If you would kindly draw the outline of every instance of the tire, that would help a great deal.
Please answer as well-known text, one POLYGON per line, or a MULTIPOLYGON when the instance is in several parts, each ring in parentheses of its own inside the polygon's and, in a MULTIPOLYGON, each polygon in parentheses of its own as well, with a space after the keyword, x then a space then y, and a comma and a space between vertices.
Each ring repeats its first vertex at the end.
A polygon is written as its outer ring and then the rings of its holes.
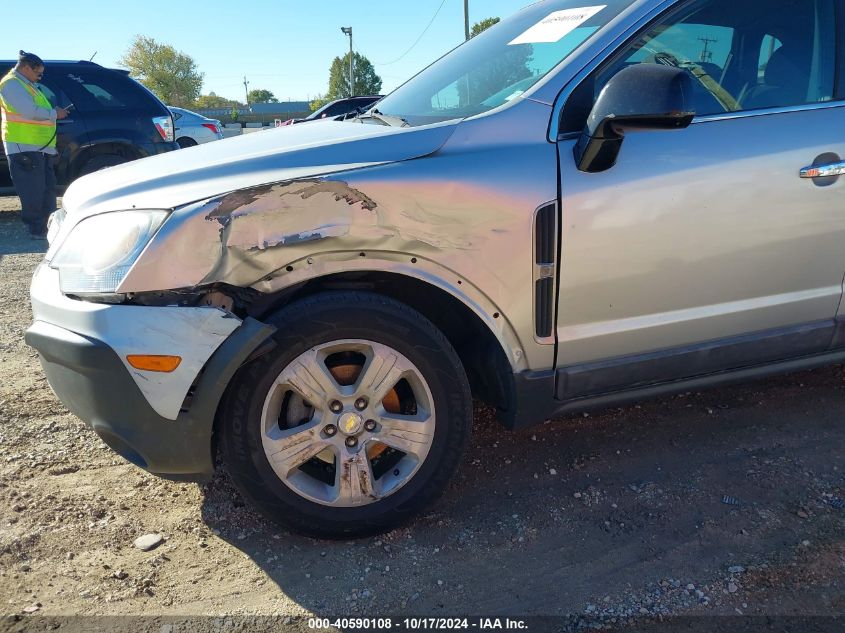
POLYGON ((176 140, 181 149, 196 146, 197 142, 193 139, 189 137, 180 137, 176 140))
POLYGON ((118 154, 100 154, 91 158, 84 164, 79 173, 79 176, 84 176, 109 167, 119 165, 129 161, 128 159, 118 154))
POLYGON ((274 348, 240 369, 230 384, 221 406, 219 423, 221 453, 236 486, 265 516, 295 532, 322 538, 358 537, 383 532, 412 517, 441 495, 460 461, 470 433, 473 405, 466 375, 457 354, 443 334, 423 316, 403 304, 373 293, 333 292, 305 298, 282 309, 271 321, 277 328, 274 348))

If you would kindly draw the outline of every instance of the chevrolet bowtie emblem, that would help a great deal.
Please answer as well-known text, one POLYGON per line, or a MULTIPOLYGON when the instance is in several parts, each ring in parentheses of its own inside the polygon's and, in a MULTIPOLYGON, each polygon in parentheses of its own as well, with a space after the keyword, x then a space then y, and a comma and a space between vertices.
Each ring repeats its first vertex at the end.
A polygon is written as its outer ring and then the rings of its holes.
POLYGON ((352 435, 360 432, 363 425, 363 419, 357 413, 348 412, 340 417, 339 423, 338 425, 342 432, 347 435, 352 435))

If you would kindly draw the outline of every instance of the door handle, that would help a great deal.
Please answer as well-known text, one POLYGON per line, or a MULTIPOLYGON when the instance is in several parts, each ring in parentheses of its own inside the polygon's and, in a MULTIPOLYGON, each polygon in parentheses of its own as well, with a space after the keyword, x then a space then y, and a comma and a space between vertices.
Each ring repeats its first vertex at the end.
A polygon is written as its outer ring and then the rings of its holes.
POLYGON ((845 161, 838 162, 821 165, 808 166, 800 170, 800 178, 812 178, 833 177, 843 175, 845 175, 845 161))

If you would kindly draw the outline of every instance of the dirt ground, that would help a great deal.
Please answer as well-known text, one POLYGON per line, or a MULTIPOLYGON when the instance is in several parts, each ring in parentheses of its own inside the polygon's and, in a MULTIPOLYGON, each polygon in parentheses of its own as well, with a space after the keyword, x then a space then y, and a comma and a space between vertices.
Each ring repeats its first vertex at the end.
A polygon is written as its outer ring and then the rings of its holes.
POLYGON ((17 197, 0 197, 0 601, 1 630, 33 630, 49 616, 82 615, 402 616, 564 616, 560 630, 588 626, 632 627, 632 622, 672 616, 845 616, 845 369, 836 366, 718 390, 684 395, 625 408, 555 419, 532 429, 510 433, 496 425, 487 409, 477 406, 472 447, 448 492, 426 515, 384 536, 349 542, 324 542, 292 535, 263 520, 245 506, 222 471, 206 486, 161 481, 117 457, 54 397, 41 372, 36 353, 22 341, 31 320, 27 286, 47 244, 29 240, 21 224, 17 197), (139 551, 132 542, 144 534, 161 534, 165 541, 152 551, 139 551))

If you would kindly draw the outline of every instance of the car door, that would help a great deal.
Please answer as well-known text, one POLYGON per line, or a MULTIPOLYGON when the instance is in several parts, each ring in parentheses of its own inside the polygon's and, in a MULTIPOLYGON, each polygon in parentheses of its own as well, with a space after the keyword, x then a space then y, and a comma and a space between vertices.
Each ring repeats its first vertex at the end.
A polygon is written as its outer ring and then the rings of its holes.
POLYGON ((73 105, 67 117, 57 122, 57 146, 58 158, 56 162, 56 173, 59 182, 65 184, 73 178, 68 169, 78 152, 88 144, 88 137, 83 114, 67 95, 63 89, 60 78, 61 71, 50 69, 48 64, 39 87, 54 107, 65 107, 73 105))
POLYGON ((181 148, 192 146, 202 141, 202 129, 198 117, 188 111, 175 108, 169 108, 174 122, 174 136, 181 148))
POLYGON ((562 256, 558 310, 558 398, 573 398, 825 351, 834 335, 845 267, 845 184, 842 177, 802 178, 802 168, 838 164, 845 156, 845 104, 834 90, 836 41, 834 0, 778 0, 762 3, 745 0, 702 0, 678 3, 611 54, 566 97, 559 139, 562 228, 562 256), (629 131, 614 166, 600 173, 580 172, 573 158, 573 149, 595 96, 614 73, 639 62, 676 65, 711 79, 694 79, 691 101, 697 115, 688 129, 673 131, 629 131))
MULTIPOLYGON (((61 78, 63 87, 85 118, 90 146, 103 155, 112 156, 110 165, 157 153, 160 149, 155 146, 164 141, 154 125, 153 117, 171 114, 152 94, 121 71, 102 68, 94 64, 82 64, 66 69, 61 78)), ((81 162, 77 169, 83 174, 90 167, 81 162)))
POLYGON ((187 131, 182 129, 185 123, 184 114, 178 110, 173 108, 169 108, 171 115, 173 119, 174 129, 175 138, 179 139, 180 135, 186 135, 187 131))

